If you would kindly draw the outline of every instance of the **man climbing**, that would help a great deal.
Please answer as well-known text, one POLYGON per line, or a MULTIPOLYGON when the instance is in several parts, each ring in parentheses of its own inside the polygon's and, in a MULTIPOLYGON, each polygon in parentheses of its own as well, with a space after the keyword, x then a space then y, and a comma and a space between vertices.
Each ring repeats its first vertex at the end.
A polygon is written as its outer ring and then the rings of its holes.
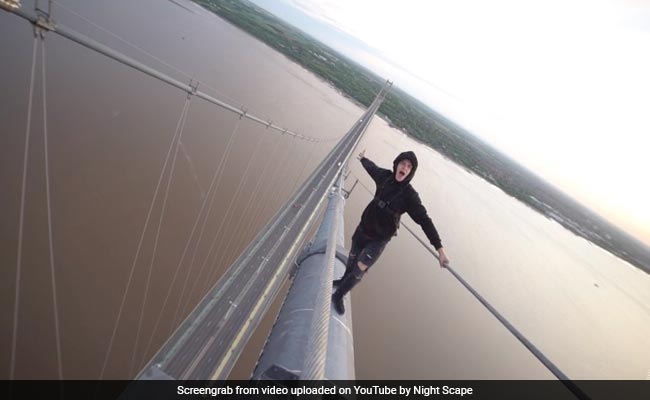
POLYGON ((365 150, 358 155, 363 166, 375 182, 376 186, 375 196, 365 209, 362 215, 360 223, 353 234, 351 247, 344 275, 339 279, 333 282, 337 288, 332 297, 334 307, 339 314, 345 314, 343 299, 344 295, 357 285, 370 267, 377 261, 385 246, 396 233, 398 228, 401 215, 405 212, 421 227, 432 245, 438 251, 440 266, 445 267, 449 262, 437 231, 420 199, 418 194, 410 184, 418 165, 416 155, 411 151, 403 152, 394 159, 392 171, 378 167, 375 163, 364 157, 365 150))

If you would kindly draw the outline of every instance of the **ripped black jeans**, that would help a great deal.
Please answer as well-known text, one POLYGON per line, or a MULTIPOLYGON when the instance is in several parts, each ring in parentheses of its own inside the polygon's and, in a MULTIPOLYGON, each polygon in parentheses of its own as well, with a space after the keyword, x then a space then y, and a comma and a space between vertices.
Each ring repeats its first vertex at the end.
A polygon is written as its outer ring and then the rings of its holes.
POLYGON ((383 251, 386 245, 390 239, 385 239, 379 240, 368 235, 358 226, 352 237, 352 242, 347 262, 345 275, 352 273, 359 274, 358 279, 375 263, 383 251), (367 266, 366 271, 361 271, 357 265, 358 261, 367 266))

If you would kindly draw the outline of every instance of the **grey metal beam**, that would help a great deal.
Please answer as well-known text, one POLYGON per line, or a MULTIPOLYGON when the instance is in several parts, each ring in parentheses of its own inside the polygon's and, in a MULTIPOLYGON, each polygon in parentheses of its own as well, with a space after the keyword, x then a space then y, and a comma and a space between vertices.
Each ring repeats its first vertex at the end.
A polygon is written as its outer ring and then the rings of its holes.
POLYGON ((157 375, 164 374, 175 379, 223 379, 227 378, 239 355, 286 279, 299 249, 299 245, 304 239, 320 208, 324 203, 331 188, 385 96, 388 84, 380 92, 369 108, 321 163, 298 192, 282 207, 271 221, 226 272, 142 371, 138 375, 138 379, 150 379, 157 375))
MULTIPOLYGON (((299 260, 299 266, 291 287, 258 361, 252 378, 256 380, 278 380, 305 379, 303 365, 308 357, 314 354, 315 349, 310 344, 310 337, 313 333, 312 319, 319 319, 318 313, 317 300, 324 291, 331 295, 331 278, 327 278, 328 256, 321 250, 329 245, 328 238, 331 232, 336 232, 335 247, 343 247, 344 237, 343 227, 344 201, 341 178, 329 197, 327 209, 322 222, 313 240, 305 249, 299 260), (329 287, 324 287, 323 282, 329 287)), ((333 311, 331 305, 327 308, 325 316, 328 320, 326 357, 322 360, 324 364, 324 376, 318 379, 337 380, 353 380, 355 376, 351 312, 346 312, 342 317, 333 311)), ((334 276, 341 276, 345 269, 345 259, 334 257, 334 276)), ((346 300, 349 309, 349 301, 346 296, 346 300)))
POLYGON ((59 35, 87 48, 97 52, 116 61, 181 90, 234 113, 239 114, 241 118, 246 118, 267 128, 296 137, 302 140, 317 142, 327 141, 306 136, 276 125, 272 123, 213 97, 199 90, 198 89, 198 80, 196 85, 182 82, 101 43, 69 28, 64 25, 56 23, 37 15, 28 12, 21 8, 17 8, 1 7, 4 9, 32 23, 37 27, 45 31, 49 31, 59 35))

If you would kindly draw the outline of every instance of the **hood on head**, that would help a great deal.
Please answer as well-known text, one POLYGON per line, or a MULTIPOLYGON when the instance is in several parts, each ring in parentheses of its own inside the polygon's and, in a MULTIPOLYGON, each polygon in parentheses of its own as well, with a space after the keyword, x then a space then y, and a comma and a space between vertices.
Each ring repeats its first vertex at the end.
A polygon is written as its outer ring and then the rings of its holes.
POLYGON ((418 165, 417 157, 413 151, 405 151, 407 152, 400 153, 395 159, 393 163, 393 176, 395 176, 397 166, 399 162, 405 159, 409 160, 412 164, 412 169, 410 173, 401 183, 405 184, 409 182, 413 179, 415 173, 418 165))

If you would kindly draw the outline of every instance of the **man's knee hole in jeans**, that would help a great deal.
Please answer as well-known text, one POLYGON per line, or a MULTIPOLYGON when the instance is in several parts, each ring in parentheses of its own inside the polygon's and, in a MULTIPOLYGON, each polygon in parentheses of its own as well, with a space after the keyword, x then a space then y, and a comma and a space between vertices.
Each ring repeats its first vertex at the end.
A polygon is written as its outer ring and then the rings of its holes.
MULTIPOLYGON (((368 268, 368 266, 360 261, 357 261, 357 267, 363 272, 365 272, 368 268)), ((357 259, 357 254, 350 254, 349 257, 355 260, 357 259)))

